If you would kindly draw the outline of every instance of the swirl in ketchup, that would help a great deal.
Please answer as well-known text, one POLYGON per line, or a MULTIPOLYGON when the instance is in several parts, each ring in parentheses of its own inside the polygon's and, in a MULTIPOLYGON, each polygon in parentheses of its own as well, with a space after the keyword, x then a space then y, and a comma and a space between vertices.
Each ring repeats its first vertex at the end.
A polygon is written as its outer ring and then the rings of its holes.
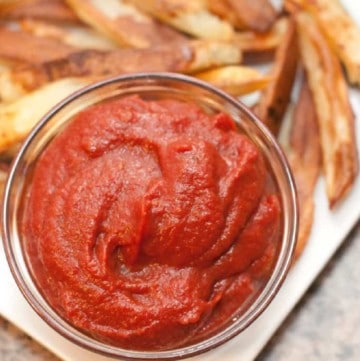
POLYGON ((212 335, 225 326, 241 307, 246 307, 251 297, 262 288, 272 272, 281 237, 281 207, 272 179, 260 151, 248 137, 238 131, 233 120, 225 113, 210 115, 196 105, 174 100, 147 101, 131 96, 90 107, 81 113, 50 143, 37 162, 25 203, 22 227, 28 259, 34 277, 42 293, 55 310, 71 324, 97 339, 126 348, 141 350, 163 350, 190 344, 212 335))

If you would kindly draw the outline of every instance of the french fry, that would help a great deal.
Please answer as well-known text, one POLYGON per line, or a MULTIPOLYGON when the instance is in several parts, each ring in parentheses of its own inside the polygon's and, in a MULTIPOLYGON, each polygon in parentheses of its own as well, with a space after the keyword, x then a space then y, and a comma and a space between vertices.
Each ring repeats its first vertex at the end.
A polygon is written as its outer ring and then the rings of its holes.
POLYGON ((347 75, 350 81, 355 84, 360 85, 360 28, 346 11, 338 0, 291 0, 290 3, 292 2, 306 9, 316 19, 317 23, 333 48, 343 63, 347 72, 347 75))
POLYGON ((38 37, 32 35, 26 32, 17 30, 11 30, 0 26, 0 59, 18 62, 31 63, 35 63, 37 64, 56 59, 65 57, 74 52, 79 50, 76 48, 65 44, 57 40, 38 37))
POLYGON ((210 70, 195 74, 195 77, 206 81, 214 85, 235 96, 243 95, 264 88, 271 80, 270 76, 266 76, 253 68, 235 65, 233 66, 228 66, 210 70))
POLYGON ((321 165, 321 152, 317 118, 315 106, 309 86, 306 77, 302 84, 299 97, 294 110, 292 118, 292 123, 289 138, 289 151, 287 152, 288 158, 294 177, 297 188, 299 207, 299 229, 297 242, 295 252, 295 260, 299 258, 306 244, 312 228, 314 213, 314 203, 313 194, 320 171, 321 165))
POLYGON ((75 79, 67 78, 47 85, 31 93, 25 95, 19 99, 13 102, 0 104, 0 152, 4 151, 25 138, 30 131, 45 113, 58 102, 75 91, 91 82, 87 79, 75 79))
MULTIPOLYGON (((172 71, 176 71, 184 73, 192 73, 211 68, 227 65, 239 64, 242 59, 242 53, 240 48, 235 43, 209 40, 192 40, 182 44, 182 46, 174 45, 171 51, 176 53, 176 51, 181 53, 181 57, 185 60, 178 64, 172 71), (188 56, 191 54, 190 59, 188 56)), ((168 45, 166 48, 170 48, 168 45)))
POLYGON ((165 25, 142 13, 133 6, 122 0, 109 0, 102 2, 94 0, 66 0, 67 2, 84 22, 88 24, 107 36, 120 45, 125 46, 141 48, 148 48, 152 46, 182 40, 183 36, 165 25))
POLYGON ((26 94, 27 91, 24 88, 21 83, 13 81, 12 74, 11 70, 8 68, 4 68, 1 70, 0 68, 0 102, 7 102, 15 100, 26 94))
POLYGON ((330 207, 334 207, 344 196, 351 187, 358 171, 358 162, 354 129, 354 117, 348 97, 348 91, 339 60, 330 48, 325 38, 314 20, 306 12, 301 12, 296 16, 298 28, 301 56, 308 76, 310 88, 314 98, 319 125, 321 143, 327 195, 330 207))
POLYGON ((172 0, 164 0, 160 1, 154 0, 129 0, 130 3, 133 4, 141 10, 170 25, 181 31, 196 37, 198 38, 218 40, 229 40, 234 36, 234 31, 231 25, 217 16, 208 11, 205 0, 194 0, 190 1, 186 0, 178 0, 175 2, 172 0))
POLYGON ((228 22, 235 28, 239 30, 246 30, 246 26, 237 15, 233 10, 228 0, 207 0, 206 3, 208 10, 221 18, 222 19, 228 22))
POLYGON ((80 19, 76 15, 62 0, 33 0, 23 1, 17 0, 19 1, 9 1, 7 5, 2 2, 0 4, 0 18, 8 20, 30 19, 34 19, 52 22, 63 23, 80 23, 80 19))
POLYGON ((274 24, 269 31, 261 33, 252 31, 248 31, 238 32, 235 34, 234 41, 240 48, 244 54, 244 56, 251 59, 257 56, 262 58, 267 55, 271 55, 280 45, 285 35, 286 30, 288 27, 288 17, 282 17, 274 23, 274 24))
POLYGON ((232 9, 235 13, 237 17, 239 22, 244 25, 245 28, 260 32, 268 31, 274 23, 277 17, 277 13, 269 0, 226 0, 229 4, 232 9))
POLYGON ((16 6, 20 6, 18 5, 21 4, 21 0, 0 0, 0 10, 6 9, 10 7, 16 6))
POLYGON ((0 162, 6 164, 11 164, 12 161, 16 155, 18 153, 21 146, 21 142, 19 142, 8 148, 4 151, 0 153, 0 162))
POLYGON ((198 72, 208 68, 239 63, 241 59, 241 51, 233 44, 203 40, 194 40, 176 44, 170 44, 166 46, 149 49, 121 49, 106 51, 85 50, 72 54, 65 58, 37 65, 28 65, 14 68, 11 73, 11 82, 29 91, 37 88, 49 82, 66 77, 84 77, 88 76, 99 77, 113 76, 128 73, 151 71, 169 71, 187 73, 198 72))
POLYGON ((253 1, 245 0, 207 0, 206 2, 210 11, 216 14, 221 18, 227 21, 237 29, 242 30, 249 30, 259 32, 269 31, 276 19, 277 15, 276 11, 268 0, 251 0, 253 1))
POLYGON ((116 43, 89 27, 80 25, 73 25, 61 26, 42 21, 37 20, 25 19, 20 22, 21 29, 38 37, 43 37, 57 40, 63 43, 77 48, 92 49, 114 49, 118 47, 116 43))
POLYGON ((8 70, 9 68, 9 66, 5 63, 7 62, 2 62, 0 59, 0 73, 8 70))
POLYGON ((2 197, 5 185, 5 184, 7 177, 9 169, 9 165, 7 163, 1 162, 0 163, 0 197, 2 197))
POLYGON ((255 110, 256 114, 275 135, 278 134, 282 120, 291 96, 291 92, 295 78, 298 60, 298 47, 296 33, 296 27, 294 19, 290 18, 287 26, 286 33, 281 43, 276 52, 274 64, 271 73, 273 80, 262 94, 258 105, 255 110))

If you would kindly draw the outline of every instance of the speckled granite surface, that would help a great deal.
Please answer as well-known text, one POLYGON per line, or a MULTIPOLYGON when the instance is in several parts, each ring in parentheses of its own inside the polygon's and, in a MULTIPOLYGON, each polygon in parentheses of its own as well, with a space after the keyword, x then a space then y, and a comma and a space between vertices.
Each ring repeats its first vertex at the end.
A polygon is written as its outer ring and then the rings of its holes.
MULTIPOLYGON (((353 231, 346 240, 341 248, 282 326, 274 336, 268 345, 259 356, 256 361, 314 361, 360 361, 360 355, 360 221, 353 231)), ((0 318, 0 361, 59 361, 58 359, 5 320, 0 318)))
POLYGON ((345 241, 342 246, 304 297, 272 339, 256 361, 304 360, 309 361, 360 361, 360 221, 357 225, 345 241))
POLYGON ((59 359, 54 356, 33 340, 28 336, 5 320, 0 317, 0 361, 59 361, 59 359))

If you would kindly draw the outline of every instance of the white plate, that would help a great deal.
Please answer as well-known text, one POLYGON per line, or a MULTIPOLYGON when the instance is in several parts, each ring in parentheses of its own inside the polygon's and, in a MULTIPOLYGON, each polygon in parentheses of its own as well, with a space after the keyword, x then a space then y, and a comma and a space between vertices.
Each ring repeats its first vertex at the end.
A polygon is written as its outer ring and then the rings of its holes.
MULTIPOLYGON (((291 271, 282 288, 267 310, 243 333, 224 345, 203 355, 191 359, 213 361, 221 359, 228 361, 249 361, 255 358, 305 292, 339 246, 353 226, 360 217, 360 177, 358 177, 351 192, 341 205, 334 211, 329 211, 324 190, 323 178, 319 181, 315 194, 316 209, 314 226, 307 246, 302 256, 291 271)), ((110 361, 110 359, 87 351, 71 343, 59 335, 43 322, 29 306, 18 289, 9 270, 3 251, 2 244, 0 244, 0 288, 1 292, 0 303, 0 314, 15 324, 65 361, 85 360, 90 361, 110 361)), ((356 130, 358 149, 360 149, 360 91, 351 89, 351 100, 356 117, 356 130)), ((360 24, 360 4, 350 0, 343 0, 343 3, 360 24)))

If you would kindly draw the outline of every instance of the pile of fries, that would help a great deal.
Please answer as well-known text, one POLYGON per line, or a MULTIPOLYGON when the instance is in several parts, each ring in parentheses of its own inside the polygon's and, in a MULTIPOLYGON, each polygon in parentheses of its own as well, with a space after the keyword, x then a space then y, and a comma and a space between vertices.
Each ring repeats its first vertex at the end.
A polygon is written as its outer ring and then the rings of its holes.
POLYGON ((188 74, 212 83, 237 97, 255 91, 261 91, 259 99, 253 110, 277 137, 281 131, 284 115, 289 108, 293 109, 290 127, 284 147, 294 174, 299 196, 300 212, 300 229, 296 253, 299 257, 309 235, 313 221, 314 205, 313 194, 319 173, 323 171, 330 208, 336 206, 349 191, 357 174, 358 162, 354 128, 354 117, 348 97, 348 82, 360 86, 360 30, 337 0, 284 0, 282 9, 276 10, 268 0, 33 0, 0 0, 0 184, 3 184, 9 163, 19 145, 39 119, 56 103, 77 89, 103 78, 123 74, 148 71, 167 71, 188 74), (292 107, 292 91, 296 76, 301 79, 300 93, 292 107), (271 70, 268 74, 261 73, 255 65, 270 62, 271 70), (342 64, 346 70, 347 80, 344 75, 342 64))

